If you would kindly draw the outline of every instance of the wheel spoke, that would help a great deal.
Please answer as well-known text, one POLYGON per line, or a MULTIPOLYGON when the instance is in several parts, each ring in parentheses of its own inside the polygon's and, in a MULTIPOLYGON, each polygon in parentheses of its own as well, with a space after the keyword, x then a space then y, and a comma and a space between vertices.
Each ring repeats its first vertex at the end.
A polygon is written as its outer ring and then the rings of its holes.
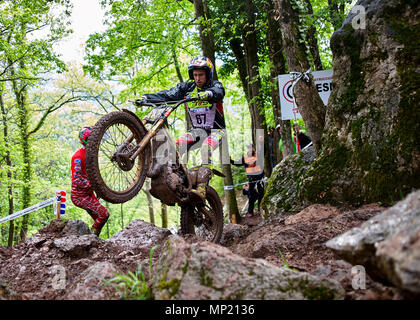
MULTIPOLYGON (((100 171, 105 184, 109 188, 115 192, 123 192, 131 187, 135 183, 138 178, 138 166, 135 164, 131 170, 125 171, 120 168, 118 162, 111 159, 115 152, 132 132, 129 127, 122 123, 116 123, 108 127, 102 138, 100 145, 98 159, 100 171)), ((135 148, 135 144, 131 144, 121 151, 126 152, 135 148)), ((140 165, 139 161, 138 165, 140 165)))

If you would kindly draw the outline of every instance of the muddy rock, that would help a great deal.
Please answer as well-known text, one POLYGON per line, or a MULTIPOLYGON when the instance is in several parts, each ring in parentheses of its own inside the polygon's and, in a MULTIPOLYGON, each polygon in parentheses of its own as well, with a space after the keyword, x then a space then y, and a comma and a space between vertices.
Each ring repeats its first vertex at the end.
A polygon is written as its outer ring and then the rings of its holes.
POLYGON ((121 273, 115 265, 106 261, 98 262, 88 268, 84 271, 74 280, 74 284, 68 289, 67 293, 64 297, 64 299, 73 300, 102 300, 117 299, 121 298, 118 292, 115 291, 112 286, 106 284, 106 280, 114 278, 116 274, 121 273))
POLYGON ((354 264, 363 265, 368 273, 374 278, 393 285, 410 294, 420 295, 420 190, 412 193, 405 199, 389 209, 365 222, 359 227, 353 229, 328 241, 326 245, 346 260, 354 264))
POLYGON ((247 259, 233 253, 228 249, 212 243, 206 242, 189 244, 177 236, 171 236, 163 249, 158 262, 154 267, 153 274, 151 281, 153 286, 153 295, 155 299, 185 299, 189 300, 204 299, 327 299, 344 299, 344 291, 338 282, 330 279, 322 279, 312 275, 274 266, 266 261, 259 259, 247 259))
POLYGON ((335 207, 324 205, 319 204, 315 204, 306 208, 297 214, 289 217, 285 219, 285 224, 307 223, 310 222, 325 219, 331 216, 338 215, 340 211, 335 207))
POLYGON ((127 228, 116 234, 111 241, 101 239, 90 233, 88 226, 81 221, 73 221, 53 220, 52 222, 26 241, 11 248, 0 247, 0 282, 8 291, 0 290, 0 294, 5 295, 9 299, 46 299, 50 300, 71 299, 118 299, 118 295, 108 287, 104 287, 104 280, 114 277, 116 273, 124 274, 130 271, 134 271, 141 265, 143 270, 147 269, 150 248, 157 244, 161 245, 169 231, 155 227, 145 226, 143 222, 134 222, 127 228))
POLYGON ((420 128, 418 101, 420 100, 419 79, 419 65, 418 32, 420 16, 420 2, 400 0, 358 0, 356 5, 365 9, 364 24, 360 24, 359 9, 349 13, 342 25, 331 37, 330 44, 332 52, 333 86, 326 111, 325 128, 323 135, 323 149, 306 172, 298 191, 298 197, 312 203, 328 203, 334 205, 350 204, 356 206, 376 201, 389 202, 400 198, 400 194, 407 194, 420 187, 420 145, 417 141, 420 128))
POLYGON ((53 245, 62 252, 66 255, 71 256, 75 258, 81 258, 88 255, 91 249, 97 247, 100 241, 103 241, 93 234, 89 234, 80 236, 76 235, 72 235, 56 239, 53 240, 53 245))
POLYGON ((163 242, 171 233, 168 229, 161 228, 149 223, 142 220, 132 220, 128 226, 105 241, 112 243, 132 252, 133 254, 137 254, 142 253, 148 255, 152 247, 163 242))
POLYGON ((230 224, 224 224, 222 236, 220 241, 220 245, 227 246, 229 246, 236 242, 245 235, 248 229, 246 226, 237 224, 232 224, 228 223, 230 224))

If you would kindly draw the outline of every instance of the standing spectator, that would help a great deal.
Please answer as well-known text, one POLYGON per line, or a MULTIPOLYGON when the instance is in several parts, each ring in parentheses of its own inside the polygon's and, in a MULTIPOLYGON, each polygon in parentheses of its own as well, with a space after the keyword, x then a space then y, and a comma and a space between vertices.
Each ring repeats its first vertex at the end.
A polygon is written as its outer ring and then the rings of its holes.
POLYGON ((275 141, 274 136, 274 128, 270 127, 269 130, 268 138, 269 140, 269 150, 271 165, 273 169, 275 166, 275 158, 274 141, 275 141))
POLYGON ((249 202, 248 207, 248 212, 247 217, 254 217, 254 211, 255 201, 258 201, 258 210, 257 214, 260 214, 260 209, 261 201, 264 195, 264 171, 258 159, 257 154, 253 145, 249 144, 247 147, 247 153, 242 157, 241 161, 236 161, 230 160, 230 164, 237 166, 244 166, 247 176, 249 184, 248 191, 244 187, 243 193, 248 195, 249 202))
POLYGON ((295 136, 296 138, 297 136, 297 151, 299 152, 308 145, 312 142, 309 136, 300 131, 300 128, 298 124, 296 123, 294 124, 293 125, 293 129, 295 136))

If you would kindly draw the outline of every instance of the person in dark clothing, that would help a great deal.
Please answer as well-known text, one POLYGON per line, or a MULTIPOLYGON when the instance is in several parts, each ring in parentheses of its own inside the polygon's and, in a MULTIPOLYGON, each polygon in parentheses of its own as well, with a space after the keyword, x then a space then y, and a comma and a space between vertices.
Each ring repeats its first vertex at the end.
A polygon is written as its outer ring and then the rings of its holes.
MULTIPOLYGON (((258 159, 257 154, 253 145, 247 145, 247 153, 242 157, 241 161, 236 161, 230 160, 230 164, 237 166, 244 166, 247 174, 249 188, 246 191, 249 201, 248 208, 248 212, 247 217, 254 217, 254 210, 255 202, 258 201, 258 214, 260 210, 261 201, 264 195, 264 172, 259 160, 258 159)), ((242 192, 245 194, 245 191, 242 192)))
POLYGON ((300 151, 312 142, 309 136, 300 131, 300 128, 298 124, 296 122, 293 126, 293 130, 298 140, 298 152, 300 151))
POLYGON ((226 131, 223 110, 223 100, 225 93, 223 86, 219 81, 213 80, 214 67, 210 59, 202 56, 192 58, 188 66, 189 81, 177 84, 176 87, 155 93, 144 94, 141 100, 135 100, 139 106, 143 102, 176 101, 181 100, 189 96, 197 97, 199 101, 189 102, 186 106, 192 125, 192 129, 178 139, 176 144, 180 152, 181 156, 192 148, 200 147, 201 151, 202 169, 198 169, 198 183, 197 190, 193 190, 200 198, 205 199, 205 190, 208 183, 212 176, 212 154, 222 141, 226 131))
POLYGON ((275 166, 275 153, 276 151, 274 145, 274 140, 275 142, 274 135, 274 128, 270 127, 272 128, 269 128, 269 132, 268 136, 269 142, 269 149, 270 159, 272 167, 273 169, 275 166))

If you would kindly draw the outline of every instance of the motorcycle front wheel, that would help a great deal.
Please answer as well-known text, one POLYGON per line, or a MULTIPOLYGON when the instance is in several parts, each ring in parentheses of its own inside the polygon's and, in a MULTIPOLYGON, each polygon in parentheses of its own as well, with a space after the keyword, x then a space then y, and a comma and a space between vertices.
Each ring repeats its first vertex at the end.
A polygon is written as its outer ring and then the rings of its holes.
POLYGON ((135 116, 123 111, 116 111, 108 114, 103 117, 97 122, 89 136, 86 148, 86 169, 87 175, 93 189, 99 197, 110 203, 123 203, 129 201, 138 194, 145 180, 150 160, 150 146, 148 145, 142 153, 133 161, 129 160, 129 154, 140 142, 147 132, 139 123, 139 121, 135 116), (134 139, 123 147, 121 147, 126 139, 132 134, 134 139))

